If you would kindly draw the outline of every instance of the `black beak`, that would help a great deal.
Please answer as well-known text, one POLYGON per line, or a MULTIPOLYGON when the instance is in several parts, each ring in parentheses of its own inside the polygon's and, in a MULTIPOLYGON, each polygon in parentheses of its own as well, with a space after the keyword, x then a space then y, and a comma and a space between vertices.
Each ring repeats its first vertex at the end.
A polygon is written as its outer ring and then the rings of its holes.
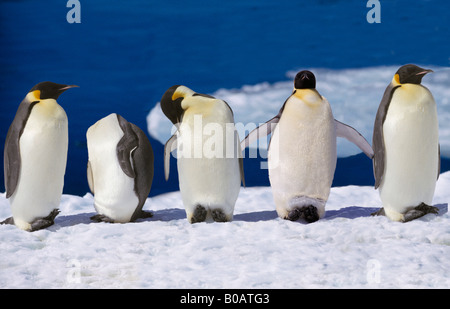
POLYGON ((429 69, 425 69, 422 71, 415 74, 418 75, 425 75, 425 74, 434 72, 433 70, 429 69))
POLYGON ((59 90, 63 90, 64 91, 71 88, 80 87, 77 85, 66 85, 66 86, 59 89, 59 90))

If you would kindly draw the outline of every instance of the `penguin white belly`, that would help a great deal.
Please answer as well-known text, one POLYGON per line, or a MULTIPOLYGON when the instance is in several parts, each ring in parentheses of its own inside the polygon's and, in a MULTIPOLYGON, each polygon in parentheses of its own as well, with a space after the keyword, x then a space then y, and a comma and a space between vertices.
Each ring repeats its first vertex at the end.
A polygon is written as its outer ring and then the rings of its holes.
POLYGON ((432 204, 438 171, 438 123, 436 105, 431 94, 426 88, 407 84, 396 90, 392 98, 383 128, 385 147, 385 172, 379 189, 382 202, 387 216, 396 221, 401 220, 406 211, 424 202, 428 205, 432 204))
POLYGON ((20 147, 21 165, 19 180, 16 190, 10 199, 11 207, 15 225, 22 229, 29 230, 32 222, 37 218, 48 216, 52 210, 58 208, 63 189, 68 147, 68 123, 66 114, 62 107, 53 99, 47 99, 40 102, 33 107, 19 142, 20 147))
POLYGON ((229 142, 234 140, 235 135, 234 122, 231 112, 214 110, 206 116, 192 113, 185 113, 182 124, 179 129, 179 135, 177 141, 177 161, 180 190, 188 219, 190 218, 196 206, 200 205, 208 209, 221 209, 230 221, 232 219, 234 208, 240 189, 240 177, 239 160, 237 156, 237 151, 233 151, 233 147, 237 147, 239 140, 237 138, 237 143, 229 142))
POLYGON ((290 100, 286 105, 280 120, 272 135, 268 156, 269 177, 272 189, 277 212, 280 217, 286 218, 289 212, 296 206, 303 206, 312 205, 317 208, 319 217, 323 217, 325 210, 325 204, 329 195, 336 165, 336 136, 334 120, 329 103, 311 106, 292 96, 290 100))
POLYGON ((107 216, 117 222, 129 222, 139 202, 138 198, 134 191, 134 179, 126 175, 122 170, 117 159, 116 148, 118 143, 124 134, 118 122, 116 114, 111 114, 90 127, 87 133, 89 160, 92 172, 94 187, 94 205, 98 213, 107 216))

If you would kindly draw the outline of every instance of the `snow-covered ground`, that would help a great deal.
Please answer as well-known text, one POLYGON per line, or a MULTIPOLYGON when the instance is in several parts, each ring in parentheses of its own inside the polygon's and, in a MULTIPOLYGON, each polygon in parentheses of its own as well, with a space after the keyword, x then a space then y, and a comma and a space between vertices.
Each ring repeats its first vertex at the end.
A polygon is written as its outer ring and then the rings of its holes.
MULTIPOLYGON (((94 212, 92 194, 81 196, 63 195, 55 225, 47 229, 29 233, 10 225, 0 225, 0 288, 450 288, 450 216, 447 210, 450 197, 450 172, 445 172, 438 180, 434 202, 441 210, 438 216, 430 214, 415 221, 404 223, 391 222, 385 217, 371 217, 370 213, 380 206, 378 192, 371 187, 346 186, 332 188, 325 218, 311 225, 279 219, 275 211, 270 187, 242 188, 236 206, 233 222, 188 224, 179 192, 168 193, 148 199, 143 209, 154 211, 153 218, 126 224, 91 223, 89 218, 94 212)), ((10 216, 10 208, 4 194, 0 194, 0 220, 10 216)))

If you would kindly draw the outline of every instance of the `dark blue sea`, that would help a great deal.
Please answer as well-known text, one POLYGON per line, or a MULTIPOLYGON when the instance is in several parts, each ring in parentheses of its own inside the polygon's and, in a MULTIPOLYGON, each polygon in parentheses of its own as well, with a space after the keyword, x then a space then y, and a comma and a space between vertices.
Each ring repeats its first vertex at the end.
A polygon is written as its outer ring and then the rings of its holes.
MULTIPOLYGON (((44 80, 81 86, 62 94, 58 101, 65 109, 69 119, 69 148, 64 193, 82 195, 89 191, 86 179, 87 151, 85 133, 89 126, 110 113, 115 112, 147 131, 146 116, 169 87, 175 84, 183 84, 201 93, 211 93, 220 88, 238 88, 244 85, 283 80, 287 71, 307 67, 339 69, 415 63, 450 67, 450 2, 445 0, 380 0, 381 23, 368 24, 366 16, 370 9, 365 0, 314 0, 306 1, 264 0, 216 1, 142 1, 80 0, 81 23, 67 23, 66 15, 69 9, 65 0, 31 1, 2 1, 0 5, 0 145, 4 144, 7 131, 19 104, 31 87, 44 80)), ((339 159, 333 185, 373 185, 372 163, 362 155, 339 159)), ((155 172, 151 196, 178 189, 177 174, 172 172, 170 182, 165 182, 163 174, 163 144, 149 136, 155 155, 155 172)), ((268 185, 267 170, 260 170, 258 159, 245 159, 246 186, 268 185)), ((442 171, 450 169, 449 160, 443 160, 442 171)), ((3 180, 0 191, 4 192, 3 180)))

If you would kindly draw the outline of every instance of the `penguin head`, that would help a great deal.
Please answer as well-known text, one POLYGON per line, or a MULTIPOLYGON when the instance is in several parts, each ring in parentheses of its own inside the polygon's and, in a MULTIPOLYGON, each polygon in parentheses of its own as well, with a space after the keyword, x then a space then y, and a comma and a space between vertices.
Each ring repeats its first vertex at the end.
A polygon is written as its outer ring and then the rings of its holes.
POLYGON ((406 64, 408 65, 404 65, 399 68, 394 76, 394 79, 395 83, 400 84, 404 84, 408 83, 413 84, 420 84, 422 80, 423 76, 424 76, 428 73, 433 72, 432 70, 419 67, 413 64, 406 64))
POLYGON ((314 75, 311 71, 305 70, 298 72, 295 78, 294 84, 294 88, 297 89, 315 89, 316 85, 316 80, 314 75))
POLYGON ((184 98, 180 91, 177 91, 178 88, 183 86, 178 85, 174 85, 167 90, 162 97, 160 105, 163 112, 170 121, 174 124, 176 124, 180 122, 184 111, 181 106, 181 103, 184 98))
POLYGON ((163 112, 170 121, 174 124, 181 122, 183 115, 185 111, 191 104, 193 100, 186 100, 191 103, 184 103, 186 99, 197 96, 210 99, 215 99, 208 95, 201 94, 197 93, 185 86, 179 85, 174 85, 167 90, 164 94, 160 102, 161 108, 163 112))
POLYGON ((51 99, 52 99, 56 100, 59 96, 62 93, 68 89, 75 87, 79 87, 76 85, 71 85, 59 84, 47 81, 36 84, 29 92, 34 93, 35 97, 40 100, 51 99))

